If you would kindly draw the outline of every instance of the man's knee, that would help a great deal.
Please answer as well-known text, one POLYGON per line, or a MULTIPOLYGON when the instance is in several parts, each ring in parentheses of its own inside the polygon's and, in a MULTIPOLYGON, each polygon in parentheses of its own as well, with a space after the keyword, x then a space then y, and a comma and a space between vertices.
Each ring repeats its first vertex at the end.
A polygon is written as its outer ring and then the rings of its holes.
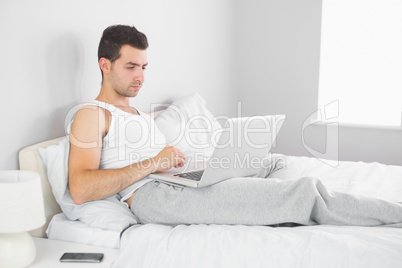
POLYGON ((300 187, 310 192, 317 192, 322 185, 321 181, 319 179, 312 177, 303 177, 298 180, 297 181, 300 187))
POLYGON ((303 184, 315 185, 320 182, 319 181, 317 178, 311 177, 301 177, 298 181, 303 184))

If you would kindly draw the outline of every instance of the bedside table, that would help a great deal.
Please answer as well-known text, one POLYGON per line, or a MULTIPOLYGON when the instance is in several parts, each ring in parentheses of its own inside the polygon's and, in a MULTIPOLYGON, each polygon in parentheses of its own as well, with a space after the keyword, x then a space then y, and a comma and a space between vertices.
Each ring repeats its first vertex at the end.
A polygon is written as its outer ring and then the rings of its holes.
POLYGON ((103 267, 101 268, 111 267, 112 263, 116 260, 119 254, 119 249, 114 249, 88 245, 41 238, 32 237, 36 246, 37 253, 34 262, 28 267, 35 268, 53 268, 57 267, 66 268, 75 267, 73 268, 103 267), (60 257, 66 252, 74 252, 103 253, 105 258, 99 263, 64 263, 60 262, 60 257))

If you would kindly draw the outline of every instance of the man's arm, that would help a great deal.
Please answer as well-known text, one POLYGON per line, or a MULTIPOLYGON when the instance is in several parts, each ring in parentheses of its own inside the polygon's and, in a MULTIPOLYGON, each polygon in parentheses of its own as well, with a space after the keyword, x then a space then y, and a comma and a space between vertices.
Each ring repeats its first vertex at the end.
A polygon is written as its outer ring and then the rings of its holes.
POLYGON ((99 170, 99 166, 102 148, 102 141, 109 127, 109 122, 108 120, 110 113, 101 108, 92 106, 91 108, 84 108, 78 111, 73 122, 70 135, 69 178, 69 188, 73 201, 77 204, 82 204, 86 202, 105 198, 117 193, 152 173, 152 172, 166 170, 174 166, 178 167, 184 165, 184 154, 175 148, 167 145, 157 156, 151 159, 119 169, 103 170, 99 170))

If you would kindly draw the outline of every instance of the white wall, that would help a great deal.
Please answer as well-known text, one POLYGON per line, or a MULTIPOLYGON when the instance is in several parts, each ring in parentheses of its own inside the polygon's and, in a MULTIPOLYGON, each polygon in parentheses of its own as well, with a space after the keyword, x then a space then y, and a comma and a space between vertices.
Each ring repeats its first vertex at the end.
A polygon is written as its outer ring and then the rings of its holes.
POLYGON ((238 41, 236 49, 242 56, 238 77, 242 77, 238 98, 242 100, 243 111, 245 115, 266 114, 286 114, 287 118, 277 139, 277 150, 287 154, 303 154, 300 129, 303 121, 317 106, 317 101, 319 50, 320 8, 320 0, 307 0, 303 1, 291 0, 272 1, 257 0, 243 1, 239 0, 237 8, 236 23, 238 35, 243 37, 238 41))
POLYGON ((148 36, 150 46, 148 52, 149 65, 145 83, 139 96, 132 101, 132 105, 143 110, 149 110, 151 102, 170 102, 177 97, 198 91, 205 99, 212 112, 218 114, 229 113, 235 109, 235 99, 231 82, 231 52, 233 16, 230 0, 216 1, 211 0, 203 1, 170 0, 146 1, 86 1, 20 0, 20 1, 0 1, 0 47, 2 63, 0 67, 0 89, 1 103, 0 110, 2 117, 0 148, 0 170, 18 168, 18 151, 26 146, 63 135, 65 115, 73 105, 96 98, 100 88, 101 77, 97 62, 97 47, 103 30, 108 26, 114 24, 125 24, 134 25, 148 36))
POLYGON ((285 113, 287 117, 277 141, 276 151, 292 155, 320 156, 327 159, 333 159, 371 162, 375 161, 387 164, 402 165, 402 129, 384 129, 354 126, 341 126, 337 128, 326 128, 326 125, 313 125, 303 128, 303 124, 317 108, 318 98, 318 88, 321 8, 322 0, 277 0, 251 0, 247 1, 240 0, 236 2, 236 26, 238 39, 235 50, 241 57, 235 77, 241 77, 238 98, 242 100, 243 115, 285 113), (327 135, 334 135, 334 139, 327 139, 327 135), (303 129, 305 136, 303 142, 302 135, 303 129))

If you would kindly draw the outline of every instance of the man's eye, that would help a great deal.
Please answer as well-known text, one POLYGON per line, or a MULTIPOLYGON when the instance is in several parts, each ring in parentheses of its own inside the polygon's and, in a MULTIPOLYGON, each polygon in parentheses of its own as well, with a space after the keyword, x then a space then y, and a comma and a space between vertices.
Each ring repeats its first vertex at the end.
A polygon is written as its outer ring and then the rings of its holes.
POLYGON ((146 67, 144 67, 141 69, 146 70, 146 67))
POLYGON ((133 67, 128 67, 128 69, 132 70, 133 69, 135 68, 133 67))

